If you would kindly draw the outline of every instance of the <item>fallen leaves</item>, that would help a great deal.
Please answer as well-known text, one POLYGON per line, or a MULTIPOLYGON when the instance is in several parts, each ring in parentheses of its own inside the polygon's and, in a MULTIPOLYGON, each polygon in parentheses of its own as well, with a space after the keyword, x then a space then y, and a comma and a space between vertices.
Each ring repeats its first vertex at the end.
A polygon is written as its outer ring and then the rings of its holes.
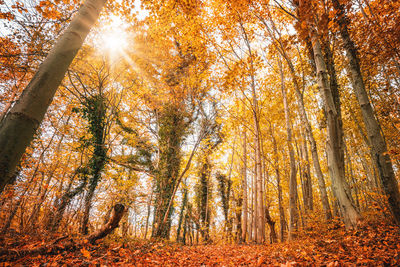
POLYGON ((84 257, 88 258, 86 259, 91 259, 91 255, 89 251, 84 248, 83 247, 80 251, 84 257))
MULTIPOLYGON (((357 231, 344 232, 340 229, 327 230, 318 236, 309 237, 305 235, 296 241, 262 245, 207 245, 185 246, 179 244, 136 240, 131 242, 123 243, 113 242, 108 244, 102 243, 95 245, 76 241, 77 249, 73 250, 55 251, 44 255, 25 255, 11 261, 7 261, 7 255, 0 253, 0 261, 5 266, 16 266, 20 265, 37 266, 44 263, 49 263, 49 266, 69 265, 73 266, 80 265, 101 265, 112 266, 116 265, 131 266, 269 266, 288 267, 310 265, 333 267, 353 265, 362 266, 400 266, 400 246, 398 242, 400 235, 398 228, 384 224, 365 227, 357 231)), ((20 243, 12 248, 16 251, 21 251, 29 247, 34 248, 43 243, 33 240, 24 244, 20 243)), ((17 244, 13 240, 7 240, 12 244, 17 244)))

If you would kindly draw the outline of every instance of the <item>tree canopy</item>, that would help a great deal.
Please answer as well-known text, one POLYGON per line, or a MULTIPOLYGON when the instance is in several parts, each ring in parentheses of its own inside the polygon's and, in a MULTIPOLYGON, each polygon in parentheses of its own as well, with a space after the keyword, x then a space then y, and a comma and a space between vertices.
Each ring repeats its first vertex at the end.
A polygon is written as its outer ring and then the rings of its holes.
MULTIPOLYGON (((6 249, 0 251, 0 260, 24 264, 42 261, 37 257, 47 253, 61 255, 63 250, 75 251, 92 263, 105 263, 96 253, 106 253, 111 260, 131 254, 126 264, 210 265, 227 263, 236 265, 311 264, 399 264, 399 246, 395 245, 400 223, 400 34, 400 2, 388 0, 260 0, 207 1, 203 0, 119 1, 93 0, 24 1, 2 0, 0 6, 0 240, 6 249), (177 260, 180 256, 197 257, 190 245, 199 245, 210 258, 202 262, 177 260), (39 239, 46 241, 33 249, 22 246, 39 239), (211 259, 214 252, 220 250, 230 258, 211 259), (66 237, 76 235, 89 241, 81 243, 72 239, 66 243, 66 237), (146 261, 158 247, 162 253, 151 262, 146 261), (31 236, 18 244, 12 242, 22 235, 31 236), (265 246, 243 248, 239 244, 261 244, 265 246), (95 242, 102 242, 104 251, 95 246, 95 242), (367 253, 373 247, 383 253, 367 253), (235 258, 228 250, 237 251, 240 255, 235 258), (362 260, 357 260, 356 253, 364 253, 362 260), (250 260, 245 255, 259 255, 250 260), (187 245, 178 250, 177 243, 187 245), (282 258, 275 256, 281 250, 282 258)), ((74 254, 64 261, 74 261, 74 254)))

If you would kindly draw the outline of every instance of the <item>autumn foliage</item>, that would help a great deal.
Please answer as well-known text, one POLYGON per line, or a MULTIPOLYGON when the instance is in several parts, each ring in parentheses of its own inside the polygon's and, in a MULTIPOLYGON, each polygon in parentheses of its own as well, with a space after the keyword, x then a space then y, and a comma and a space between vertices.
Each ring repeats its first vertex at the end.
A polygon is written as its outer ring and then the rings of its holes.
POLYGON ((349 266, 400 266, 400 188, 400 1, 380 0, 293 0, 289 1, 217 0, 111 1, 99 0, 15 1, 0 1, 0 261, 4 266, 49 264, 53 265, 216 266, 349 266))

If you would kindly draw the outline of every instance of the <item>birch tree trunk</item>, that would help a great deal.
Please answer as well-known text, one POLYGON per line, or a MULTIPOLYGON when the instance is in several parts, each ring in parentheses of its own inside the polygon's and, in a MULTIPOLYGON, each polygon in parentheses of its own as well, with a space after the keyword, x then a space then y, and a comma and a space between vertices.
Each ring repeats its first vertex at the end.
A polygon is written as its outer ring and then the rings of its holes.
POLYGON ((373 157, 383 189, 388 198, 389 207, 394 218, 397 223, 400 224, 400 194, 398 184, 394 172, 390 157, 387 152, 387 145, 382 134, 379 123, 375 117, 373 109, 370 102, 366 91, 362 74, 358 55, 358 51, 349 33, 348 28, 349 21, 344 11, 343 7, 338 0, 332 0, 334 8, 338 15, 337 21, 348 59, 349 59, 349 67, 351 74, 351 80, 355 94, 359 103, 365 126, 370 143, 370 147, 373 157))
POLYGON ((18 100, 5 117, 0 123, 0 165, 0 192, 2 192, 5 186, 10 183, 16 167, 26 148, 30 143, 44 116, 69 66, 83 43, 85 38, 96 21, 101 11, 107 0, 87 0, 80 9, 65 32, 56 43, 18 100))

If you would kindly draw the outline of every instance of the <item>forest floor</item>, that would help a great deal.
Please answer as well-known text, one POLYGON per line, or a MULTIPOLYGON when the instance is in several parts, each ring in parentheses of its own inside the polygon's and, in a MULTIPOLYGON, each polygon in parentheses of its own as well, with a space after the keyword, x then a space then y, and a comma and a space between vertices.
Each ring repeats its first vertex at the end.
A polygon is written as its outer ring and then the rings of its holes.
POLYGON ((395 226, 382 223, 366 224, 357 230, 347 231, 341 226, 333 224, 322 232, 319 227, 308 229, 307 234, 303 233, 297 240, 275 244, 257 245, 219 245, 215 244, 187 246, 168 242, 157 242, 134 240, 129 241, 110 238, 95 245, 91 245, 81 239, 73 238, 64 239, 56 246, 57 237, 50 237, 40 240, 36 237, 28 236, 7 235, 0 238, 0 266, 310 266, 400 266, 400 229, 395 226))

